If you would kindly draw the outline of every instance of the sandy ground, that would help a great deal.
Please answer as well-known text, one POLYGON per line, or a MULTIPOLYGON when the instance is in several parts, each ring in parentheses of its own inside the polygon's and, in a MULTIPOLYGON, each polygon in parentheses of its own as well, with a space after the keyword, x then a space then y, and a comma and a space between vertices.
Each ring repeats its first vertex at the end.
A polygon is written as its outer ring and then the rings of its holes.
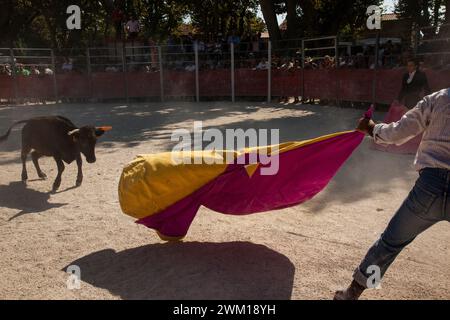
MULTIPOLYGON (((287 209, 241 217, 223 215, 201 208, 184 242, 171 245, 160 241, 154 231, 134 223, 134 219, 121 213, 117 196, 117 183, 123 166, 137 154, 163 151, 171 149, 170 134, 174 128, 192 128, 193 120, 204 120, 203 127, 234 128, 280 128, 281 141, 305 139, 341 130, 351 129, 363 111, 331 107, 250 103, 233 104, 224 102, 195 104, 181 103, 132 104, 128 106, 117 104, 60 105, 9 107, 0 107, 0 134, 4 132, 12 121, 37 115, 58 114, 67 116, 77 124, 112 125, 114 129, 103 137, 97 147, 97 163, 84 165, 84 184, 75 189, 76 164, 69 165, 64 173, 60 190, 56 195, 48 193, 57 170, 51 158, 41 159, 41 165, 49 180, 38 180, 30 159, 28 165, 30 182, 25 186, 20 181, 20 129, 14 130, 9 140, 0 146, 0 299, 171 299, 330 299, 336 289, 348 284, 353 270, 370 246, 377 238, 414 183, 416 174, 412 168, 413 156, 387 154, 369 149, 370 140, 366 139, 323 192, 305 204, 287 209), (66 267, 73 264, 81 268, 81 290, 68 290, 66 267)), ((450 224, 442 221, 420 236, 402 252, 386 275, 381 289, 364 292, 363 299, 450 299, 450 224)), ((377 112, 376 119, 382 119, 383 114, 377 112)))

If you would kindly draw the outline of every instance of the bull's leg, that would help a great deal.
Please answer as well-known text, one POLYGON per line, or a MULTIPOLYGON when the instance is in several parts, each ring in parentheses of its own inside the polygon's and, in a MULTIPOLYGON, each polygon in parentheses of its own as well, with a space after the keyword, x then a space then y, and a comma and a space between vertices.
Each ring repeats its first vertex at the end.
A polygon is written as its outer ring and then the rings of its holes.
POLYGON ((76 186, 80 186, 82 183, 83 178, 82 167, 82 159, 80 154, 77 155, 76 161, 78 169, 77 179, 76 182, 76 186))
POLYGON ((58 173, 53 185, 53 189, 51 190, 55 191, 58 189, 61 183, 61 177, 63 172, 65 168, 64 164, 61 158, 57 156, 54 157, 54 158, 56 162, 58 170, 58 173))
POLYGON ((38 175, 40 179, 46 179, 47 177, 44 172, 42 172, 39 165, 38 160, 42 155, 36 151, 33 151, 31 154, 32 160, 38 175))
POLYGON ((27 156, 30 151, 30 148, 26 146, 25 147, 23 144, 21 153, 22 167, 22 171, 21 180, 25 182, 28 178, 27 172, 26 165, 27 156))

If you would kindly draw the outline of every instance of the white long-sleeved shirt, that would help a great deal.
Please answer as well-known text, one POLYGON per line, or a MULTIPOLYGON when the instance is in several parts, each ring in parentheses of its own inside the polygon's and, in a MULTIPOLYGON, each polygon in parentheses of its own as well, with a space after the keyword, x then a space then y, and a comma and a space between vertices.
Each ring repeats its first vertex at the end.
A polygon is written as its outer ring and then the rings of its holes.
POLYGON ((381 144, 390 144, 401 145, 421 133, 423 133, 422 139, 417 152, 414 163, 416 171, 428 167, 450 169, 450 88, 438 91, 425 97, 412 109, 405 113, 399 121, 388 124, 376 124, 373 131, 374 142, 381 144))

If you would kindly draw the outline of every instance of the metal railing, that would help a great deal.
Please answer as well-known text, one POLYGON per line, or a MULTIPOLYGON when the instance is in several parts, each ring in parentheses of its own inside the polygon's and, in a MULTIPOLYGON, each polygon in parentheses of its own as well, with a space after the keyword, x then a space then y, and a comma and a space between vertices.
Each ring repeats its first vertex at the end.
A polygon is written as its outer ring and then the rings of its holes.
MULTIPOLYGON (((117 93, 116 97, 121 97, 127 100, 140 94, 132 94, 138 74, 155 75, 147 85, 152 87, 153 91, 158 90, 159 99, 163 101, 168 97, 179 95, 193 97, 196 102, 209 95, 208 89, 211 85, 204 76, 213 71, 219 73, 222 81, 216 86, 223 86, 215 96, 228 97, 233 101, 240 96, 260 96, 271 102, 274 92, 274 77, 284 76, 297 81, 295 85, 300 87, 294 93, 303 98, 314 95, 305 88, 307 69, 323 69, 334 70, 350 68, 363 68, 373 75, 371 87, 372 96, 369 102, 376 102, 377 90, 377 69, 385 67, 379 58, 380 45, 378 39, 371 51, 353 53, 352 42, 336 36, 314 38, 282 40, 276 43, 270 41, 264 42, 259 38, 257 42, 225 43, 208 45, 198 41, 188 45, 138 46, 116 46, 81 49, 74 48, 54 50, 45 48, 0 48, 0 66, 10 65, 15 100, 23 98, 18 87, 19 78, 27 75, 19 71, 28 67, 40 71, 41 77, 52 77, 53 97, 57 102, 61 97, 59 88, 63 80, 60 74, 77 74, 85 76, 90 90, 86 98, 91 97, 99 74, 106 73, 115 74, 122 79, 116 79, 115 85, 122 83, 123 94, 117 93), (170 90, 171 79, 181 74, 186 78, 178 84, 187 90, 170 90), (256 93, 245 92, 242 87, 250 87, 256 83, 266 91, 263 95, 259 89, 256 93)), ((336 93, 334 101, 339 102, 340 77, 336 76, 327 85, 336 93)), ((450 52, 434 52, 433 54, 450 58, 450 52)), ((401 59, 390 54, 389 59, 401 59)), ((439 39, 439 41, 448 41, 448 39, 439 39)), ((0 99, 3 98, 0 90, 0 99)))

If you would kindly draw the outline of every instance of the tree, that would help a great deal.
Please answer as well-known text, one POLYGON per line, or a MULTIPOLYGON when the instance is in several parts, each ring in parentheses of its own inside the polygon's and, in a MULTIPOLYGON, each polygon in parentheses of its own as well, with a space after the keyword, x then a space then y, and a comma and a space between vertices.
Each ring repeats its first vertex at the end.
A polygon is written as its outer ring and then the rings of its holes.
POLYGON ((281 40, 281 34, 277 19, 274 2, 269 0, 260 0, 261 11, 262 11, 264 18, 270 37, 272 41, 276 43, 277 41, 281 40))
POLYGON ((276 19, 276 15, 282 13, 286 13, 287 27, 285 38, 292 39, 292 38, 309 37, 319 35, 333 35, 345 31, 354 34, 361 30, 365 25, 366 17, 366 10, 369 5, 379 5, 381 1, 377 0, 296 0, 272 1, 260 0, 261 7, 271 39, 275 40, 279 40, 281 36, 276 19))
POLYGON ((14 40, 30 26, 34 19, 38 16, 39 12, 32 4, 30 1, 16 0, 4 0, 1 6, 0 15, 0 31, 0 44, 3 46, 12 47, 14 40))
POLYGON ((257 17, 258 0, 224 0, 220 1, 210 0, 193 0, 186 1, 187 11, 192 24, 198 31, 208 37, 216 37, 219 33, 225 36, 235 32, 239 35, 250 35, 254 33, 263 31, 264 28, 263 21, 257 17))
POLYGON ((445 5, 448 9, 448 0, 421 0, 415 1, 399 0, 394 11, 402 17, 412 19, 413 23, 424 33, 424 37, 428 38, 436 36, 436 31, 441 24, 446 21, 450 21, 447 17, 448 13, 447 9, 445 9, 445 17, 443 17, 442 9, 445 1, 446 1, 445 5))

